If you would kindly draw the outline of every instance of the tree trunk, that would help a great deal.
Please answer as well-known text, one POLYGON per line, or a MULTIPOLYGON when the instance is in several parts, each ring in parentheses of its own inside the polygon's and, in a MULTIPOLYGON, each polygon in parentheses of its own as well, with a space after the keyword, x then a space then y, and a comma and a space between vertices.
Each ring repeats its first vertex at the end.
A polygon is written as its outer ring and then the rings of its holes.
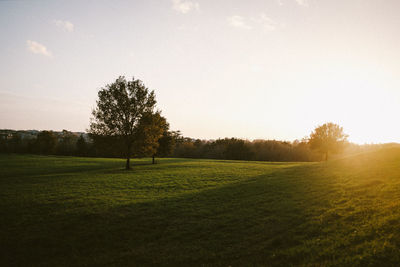
POLYGON ((131 148, 131 144, 129 143, 127 144, 126 159, 127 159, 126 164, 126 170, 128 170, 132 167, 130 167, 130 162, 131 148))
POLYGON ((326 152, 325 155, 325 161, 328 161, 328 152, 326 152))
POLYGON ((152 158, 152 164, 155 164, 155 155, 153 155, 152 158))

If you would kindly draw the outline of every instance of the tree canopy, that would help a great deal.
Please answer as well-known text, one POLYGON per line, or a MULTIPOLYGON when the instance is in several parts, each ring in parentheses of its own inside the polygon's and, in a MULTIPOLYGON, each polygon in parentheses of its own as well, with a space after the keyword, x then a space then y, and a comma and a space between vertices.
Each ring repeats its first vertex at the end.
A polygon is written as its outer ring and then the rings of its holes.
POLYGON ((164 117, 161 116, 160 112, 156 112, 152 114, 150 113, 145 113, 140 122, 139 129, 135 143, 134 147, 137 147, 137 154, 141 156, 153 156, 153 165, 155 162, 154 158, 156 154, 159 147, 159 139, 161 139, 165 131, 168 131, 169 125, 164 117))
POLYGON ((319 126, 311 133, 308 141, 311 148, 325 154, 325 159, 328 160, 329 153, 336 153, 342 150, 347 140, 348 135, 343 132, 343 128, 336 124, 332 123, 326 123, 320 126, 319 126))
POLYGON ((134 146, 137 150, 141 150, 145 151, 149 149, 143 146, 153 146, 154 142, 162 136, 162 131, 157 130, 166 122, 165 118, 161 117, 160 112, 155 110, 156 102, 154 91, 150 91, 141 81, 133 78, 129 82, 121 75, 115 82, 104 87, 98 93, 97 107, 92 112, 92 118, 89 132, 93 135, 97 135, 110 137, 115 141, 120 143, 124 149, 126 160, 126 169, 130 169, 130 160, 134 146))

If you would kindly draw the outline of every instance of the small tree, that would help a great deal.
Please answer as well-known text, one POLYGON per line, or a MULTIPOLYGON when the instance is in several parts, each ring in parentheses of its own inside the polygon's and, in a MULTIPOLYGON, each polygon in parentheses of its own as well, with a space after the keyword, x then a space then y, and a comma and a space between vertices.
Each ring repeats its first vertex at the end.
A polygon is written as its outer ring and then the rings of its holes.
POLYGON ((154 91, 149 91, 142 82, 133 78, 132 81, 127 81, 122 75, 114 82, 101 89, 98 93, 97 107, 92 112, 93 117, 90 126, 89 132, 94 135, 100 135, 113 137, 124 145, 124 152, 126 159, 126 169, 130 169, 130 160, 134 143, 140 133, 143 132, 142 125, 143 127, 142 119, 149 114, 154 114, 154 111, 156 103, 154 91))
POLYGON ((156 155, 160 157, 164 157, 172 155, 173 152, 176 144, 176 140, 179 138, 180 132, 178 131, 169 131, 167 127, 163 133, 162 137, 158 140, 159 145, 157 151, 156 155))
POLYGON ((325 159, 327 162, 329 153, 336 153, 342 150, 344 145, 347 141, 348 136, 343 132, 343 128, 336 124, 332 123, 326 123, 321 126, 317 127, 310 135, 308 142, 311 148, 325 154, 325 159))
POLYGON ((158 111, 153 114, 147 113, 143 116, 139 124, 137 137, 135 141, 135 148, 136 146, 138 151, 139 155, 150 156, 152 157, 152 163, 155 164, 155 158, 157 151, 159 147, 159 140, 163 135, 164 131, 169 128, 169 126, 165 118, 160 115, 162 114, 158 111))

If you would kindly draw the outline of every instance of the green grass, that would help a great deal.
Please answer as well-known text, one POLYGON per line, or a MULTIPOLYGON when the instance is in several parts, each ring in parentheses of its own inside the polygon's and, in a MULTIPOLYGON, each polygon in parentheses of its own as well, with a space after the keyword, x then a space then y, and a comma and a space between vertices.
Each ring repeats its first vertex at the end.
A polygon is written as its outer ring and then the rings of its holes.
POLYGON ((378 152, 359 155, 326 163, 280 163, 178 159, 159 159, 155 166, 149 159, 135 160, 133 170, 124 171, 124 160, 22 155, 0 155, 0 266, 130 266, 157 265, 250 266, 254 265, 281 266, 299 265, 312 266, 350 266, 398 265, 400 258, 400 149, 386 149, 378 152))

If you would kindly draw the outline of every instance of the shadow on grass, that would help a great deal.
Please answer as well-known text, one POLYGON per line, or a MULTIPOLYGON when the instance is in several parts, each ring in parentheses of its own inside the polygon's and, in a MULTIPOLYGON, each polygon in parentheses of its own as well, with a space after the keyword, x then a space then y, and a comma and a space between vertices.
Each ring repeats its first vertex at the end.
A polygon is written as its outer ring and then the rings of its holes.
MULTIPOLYGON (((207 266, 241 266, 262 265, 279 266, 302 265, 362 265, 366 263, 375 264, 383 261, 389 265, 395 265, 399 257, 398 250, 385 250, 380 254, 373 255, 372 250, 353 252, 365 242, 372 242, 373 235, 365 229, 365 236, 354 234, 355 227, 359 232, 365 221, 365 217, 357 217, 358 212, 347 216, 340 213, 334 203, 341 194, 349 194, 344 203, 353 197, 350 192, 339 193, 344 187, 337 184, 336 176, 328 169, 331 165, 323 163, 278 169, 271 173, 252 177, 240 182, 198 192, 187 193, 172 197, 114 207, 105 205, 101 211, 91 210, 78 210, 67 213, 63 203, 54 203, 50 210, 38 207, 40 218, 10 228, 0 236, 2 242, 1 257, 8 266, 140 266, 159 265, 180 266, 184 265, 207 266)), ((6 225, 7 217, 3 217, 2 225, 6 225)), ((165 166, 166 170, 172 166, 165 166)))
MULTIPOLYGON (((286 182, 288 177, 297 171, 292 170, 279 170, 274 173, 250 178, 242 182, 194 193, 187 193, 176 197, 122 206, 98 212, 46 214, 46 209, 43 212, 40 223, 28 224, 22 228, 18 227, 3 237, 5 248, 3 257, 9 265, 88 266, 92 265, 115 266, 140 265, 185 265, 198 264, 225 265, 229 263, 282 263, 278 258, 278 249, 299 245, 303 240, 295 233, 299 225, 303 225, 308 218, 304 213, 303 207, 297 204, 291 194, 295 185, 286 182)), ((294 258, 291 262, 295 263, 298 259, 294 258)), ((59 206, 60 211, 65 207, 59 206)))

